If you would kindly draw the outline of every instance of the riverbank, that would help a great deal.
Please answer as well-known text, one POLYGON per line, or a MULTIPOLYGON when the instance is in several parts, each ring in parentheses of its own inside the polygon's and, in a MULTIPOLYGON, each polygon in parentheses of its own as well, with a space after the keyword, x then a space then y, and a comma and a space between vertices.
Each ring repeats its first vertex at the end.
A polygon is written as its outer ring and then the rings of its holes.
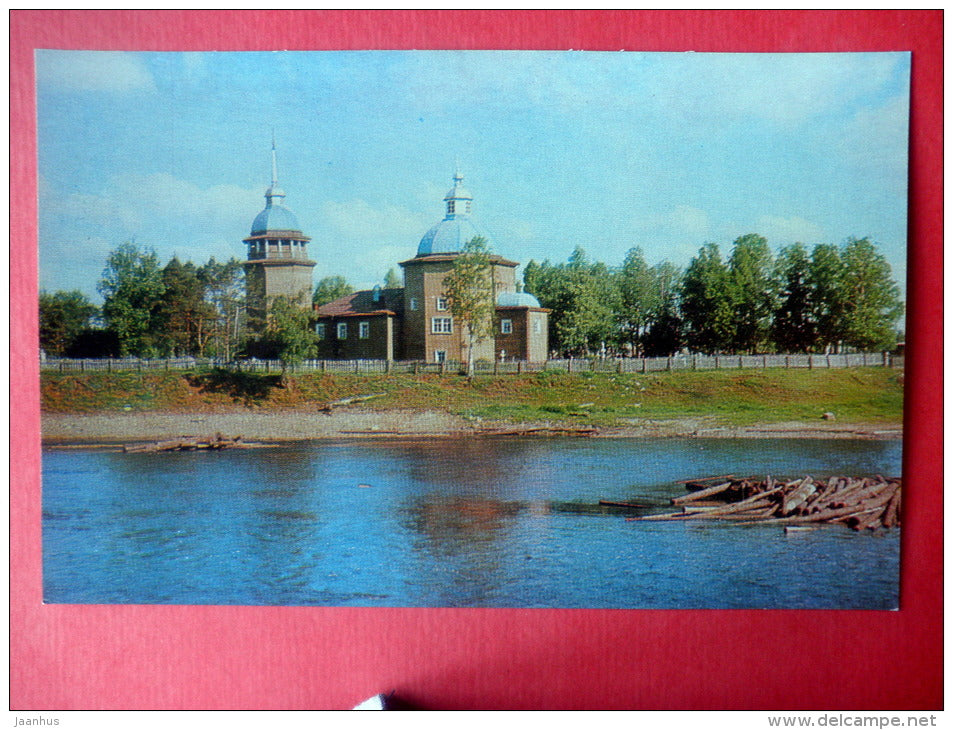
MULTIPOLYGON (((566 423, 558 421, 530 421, 518 423, 472 419, 436 411, 352 411, 338 410, 329 414, 293 411, 193 413, 163 412, 134 413, 42 414, 42 437, 45 445, 83 445, 127 443, 220 433, 230 437, 242 436, 245 441, 273 442, 344 438, 494 436, 522 431, 540 435, 559 434, 545 429, 567 429, 566 423)), ((853 423, 788 421, 737 426, 720 424, 709 418, 682 418, 678 419, 633 419, 625 425, 598 428, 592 437, 793 438, 898 439, 902 436, 900 423, 853 423)))

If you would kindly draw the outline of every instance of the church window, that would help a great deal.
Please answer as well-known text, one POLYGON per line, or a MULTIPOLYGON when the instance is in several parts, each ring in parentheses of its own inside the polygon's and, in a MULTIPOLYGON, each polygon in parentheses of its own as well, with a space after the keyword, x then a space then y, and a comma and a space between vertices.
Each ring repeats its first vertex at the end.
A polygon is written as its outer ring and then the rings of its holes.
POLYGON ((448 214, 454 214, 455 212, 455 201, 451 200, 449 201, 448 202, 448 214))
POLYGON ((337 324, 337 339, 342 340, 347 338, 347 323, 341 322, 337 324))
POLYGON ((438 297, 436 300, 436 309, 439 311, 446 311, 448 308, 448 300, 443 297, 438 297))
POLYGON ((452 318, 446 317, 432 317, 432 334, 448 334, 453 332, 452 322, 452 318))
POLYGON ((367 321, 363 321, 359 323, 359 339, 368 339, 370 336, 370 323, 367 321))
POLYGON ((326 335, 326 327, 325 323, 317 323, 316 325, 315 332, 318 339, 321 340, 325 339, 326 335))
POLYGON ((512 334, 512 319, 501 319, 501 334, 512 334))

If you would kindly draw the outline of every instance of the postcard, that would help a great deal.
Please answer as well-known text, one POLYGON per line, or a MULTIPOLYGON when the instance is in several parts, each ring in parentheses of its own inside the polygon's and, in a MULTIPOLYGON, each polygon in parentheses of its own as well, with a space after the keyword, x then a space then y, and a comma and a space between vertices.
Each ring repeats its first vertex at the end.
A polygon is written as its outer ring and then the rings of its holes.
POLYGON ((674 609, 895 609, 899 606, 910 55, 902 52, 779 54, 493 51, 141 52, 37 50, 36 59, 38 149, 44 602, 56 604, 674 609))

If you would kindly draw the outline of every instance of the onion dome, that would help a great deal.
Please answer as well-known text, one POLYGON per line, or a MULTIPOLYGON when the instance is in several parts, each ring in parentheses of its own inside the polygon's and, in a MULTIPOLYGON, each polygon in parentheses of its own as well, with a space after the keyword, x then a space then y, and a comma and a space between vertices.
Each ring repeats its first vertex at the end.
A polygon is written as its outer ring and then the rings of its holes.
POLYGON ((466 243, 475 237, 482 236, 489 242, 489 237, 474 224, 470 217, 472 196, 462 185, 463 178, 458 172, 453 176, 454 185, 444 198, 446 205, 446 213, 444 219, 431 228, 423 237, 418 246, 417 256, 457 253, 462 251, 466 243))
POLYGON ((525 292, 501 292, 497 297, 496 306, 501 307, 523 307, 540 308, 540 302, 532 295, 525 292))
POLYGON ((273 139, 272 152, 272 182, 265 194, 266 206, 254 219, 251 230, 251 236, 264 234, 270 231, 289 231, 300 232, 300 226, 294 214, 282 204, 286 193, 278 186, 277 174, 276 147, 273 139))

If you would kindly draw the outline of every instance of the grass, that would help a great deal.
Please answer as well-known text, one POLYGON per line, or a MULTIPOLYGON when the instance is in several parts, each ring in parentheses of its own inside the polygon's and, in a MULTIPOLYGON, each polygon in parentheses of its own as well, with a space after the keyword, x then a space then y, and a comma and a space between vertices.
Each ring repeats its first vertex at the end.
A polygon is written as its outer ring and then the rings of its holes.
POLYGON ((839 423, 899 423, 902 418, 902 371, 879 368, 823 370, 730 370, 636 374, 564 373, 552 371, 521 375, 479 376, 471 380, 459 375, 419 375, 299 374, 286 377, 221 371, 134 373, 43 374, 41 380, 41 407, 45 412, 68 413, 167 411, 190 412, 252 409, 264 410, 313 409, 327 402, 352 396, 376 393, 384 394, 365 405, 369 409, 404 409, 441 411, 478 419, 511 421, 543 421, 607 427, 625 425, 633 419, 703 418, 725 425, 818 420, 824 412, 834 412, 839 423))

